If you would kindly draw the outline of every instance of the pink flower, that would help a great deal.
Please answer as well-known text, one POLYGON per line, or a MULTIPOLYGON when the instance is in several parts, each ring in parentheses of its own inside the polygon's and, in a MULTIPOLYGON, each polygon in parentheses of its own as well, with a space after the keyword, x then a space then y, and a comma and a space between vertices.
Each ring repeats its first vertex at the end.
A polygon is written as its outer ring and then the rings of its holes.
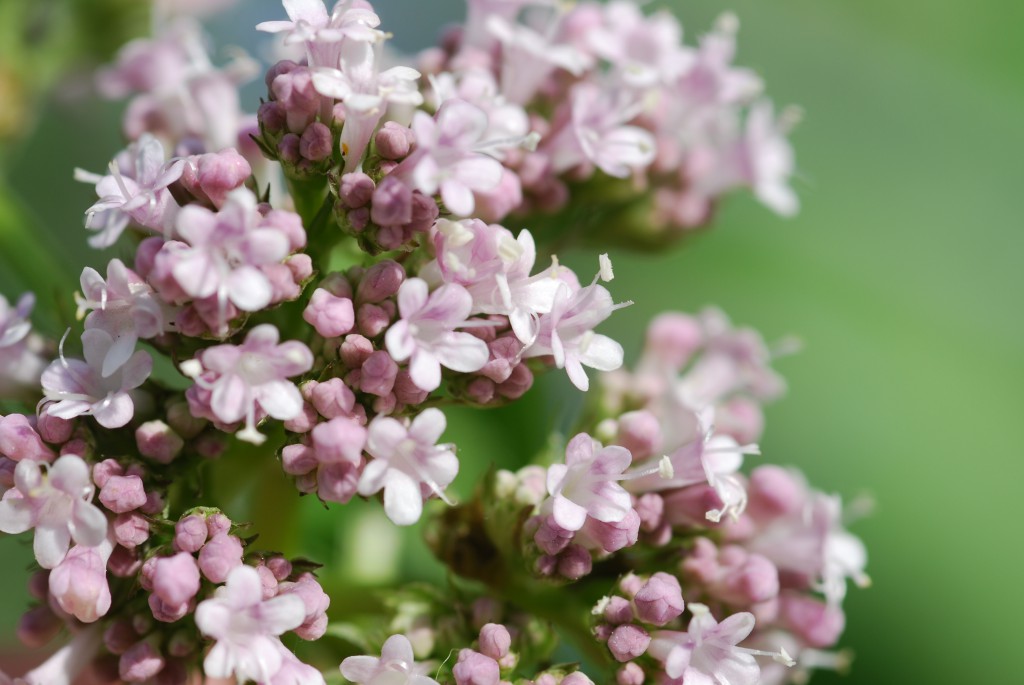
POLYGON ((42 346, 38 337, 31 334, 31 324, 29 317, 35 302, 33 293, 25 293, 18 300, 16 306, 11 307, 6 299, 0 294, 0 396, 11 397, 19 395, 26 389, 36 394, 39 378, 46 364, 40 353, 42 346))
POLYGON ((384 489, 385 514, 397 525, 409 525, 418 521, 422 512, 423 486, 431 493, 445 500, 444 490, 454 479, 458 471, 458 461, 450 445, 435 444, 447 426, 444 414, 436 408, 428 408, 419 414, 408 426, 391 417, 377 417, 369 425, 366 451, 374 458, 365 468, 359 482, 358 492, 366 497, 384 489))
POLYGON ((781 663, 794 664, 786 652, 772 653, 742 648, 736 646, 749 635, 754 626, 754 615, 745 612, 735 614, 718 623, 704 605, 691 603, 689 607, 693 615, 686 632, 658 631, 653 634, 648 653, 665 664, 665 673, 670 678, 679 679, 686 685, 757 685, 761 671, 753 655, 771 656, 781 663))
POLYGON ((134 402, 129 392, 142 385, 152 372, 152 359, 146 351, 136 351, 118 368, 107 376, 103 375, 103 368, 116 342, 109 332, 99 329, 90 329, 83 332, 82 342, 85 361, 64 358, 63 354, 44 371, 41 381, 47 403, 43 410, 46 414, 62 419, 70 419, 84 415, 92 415, 101 426, 112 429, 126 425, 134 416, 134 402))
POLYGON ((587 46, 617 68, 615 74, 627 85, 634 88, 649 88, 670 83, 688 66, 692 58, 688 50, 682 46, 682 28, 676 18, 666 11, 659 12, 646 17, 637 4, 629 1, 615 0, 603 8, 603 22, 585 36, 587 46))
POLYGON ((34 548, 36 559, 43 568, 52 569, 65 558, 71 540, 85 547, 94 547, 106 540, 107 520, 102 511, 91 503, 94 491, 88 466, 81 457, 69 454, 61 457, 44 471, 39 463, 29 460, 20 461, 15 471, 15 487, 4 494, 0 507, 0 531, 15 534, 35 528, 34 548))
POLYGON ((588 516, 603 522, 621 522, 632 509, 630 495, 617 482, 631 462, 631 456, 626 449, 616 446, 605 447, 585 433, 580 433, 569 442, 566 449, 565 464, 554 464, 549 467, 547 477, 547 490, 551 498, 551 512, 556 524, 565 530, 576 531, 582 528, 588 516))
POLYGON ((508 102, 524 105, 530 102, 547 79, 558 69, 562 69, 574 75, 580 75, 589 63, 588 57, 570 45, 557 43, 548 38, 554 31, 545 31, 544 35, 527 26, 513 23, 499 16, 493 16, 486 21, 486 29, 502 44, 501 77, 501 91, 508 102))
POLYGON ((379 17, 371 10, 365 7, 353 7, 351 2, 337 2, 330 16, 322 0, 284 0, 283 4, 290 20, 266 21, 256 25, 257 30, 272 33, 286 33, 285 44, 305 43, 311 67, 336 67, 341 49, 341 43, 346 39, 357 42, 372 42, 378 40, 381 32, 375 29, 380 23, 379 17))
POLYGON ((242 311, 253 312, 264 308, 272 301, 274 293, 271 281, 259 267, 280 263, 292 249, 288 233, 275 225, 271 216, 264 218, 258 210, 256 197, 246 187, 230 192, 222 209, 216 213, 197 205, 189 205, 180 212, 176 225, 177 231, 190 248, 178 251, 171 271, 179 287, 194 299, 216 296, 222 308, 228 301, 242 311))
POLYGON ((113 543, 105 539, 97 546, 75 545, 67 554, 63 561, 49 573, 49 592, 62 609, 84 623, 94 622, 107 613, 110 609, 112 598, 106 574, 106 564, 113 550, 113 543))
MULTIPOLYGON (((620 344, 606 336, 594 333, 593 329, 614 311, 632 303, 614 304, 607 289, 597 283, 597 277, 591 285, 574 291, 572 287, 564 283, 558 287, 550 313, 540 318, 540 330, 535 342, 524 352, 524 358, 552 355, 558 368, 565 368, 572 383, 583 392, 589 389, 589 380, 583 368, 584 365, 603 371, 612 371, 621 367, 623 360, 623 350, 620 344)), ((611 279, 602 265, 602 274, 607 281, 611 279)), ((610 272, 610 262, 601 261, 609 266, 606 271, 610 272)))
POLYGON ((437 681, 423 674, 426 668, 415 663, 412 645, 407 637, 399 634, 389 637, 383 645, 380 658, 368 656, 354 656, 346 658, 340 666, 341 673, 348 680, 359 685, 438 685, 437 681))
POLYGON ((418 148, 393 172, 398 178, 407 179, 414 188, 429 196, 439 193, 449 211, 456 215, 467 216, 473 213, 474 205, 473 191, 489 191, 499 184, 502 174, 502 165, 498 160, 484 153, 494 146, 484 139, 489 127, 487 113, 464 100, 450 99, 442 104, 434 117, 418 110, 413 119, 412 126, 418 148))
POLYGON ((303 412, 303 400, 297 386, 286 379, 308 372, 313 366, 313 355, 305 344, 295 340, 279 344, 279 331, 271 324, 263 324, 252 328, 241 345, 219 345, 201 351, 197 358, 182 365, 185 373, 194 379, 199 387, 210 392, 210 408, 214 416, 222 422, 229 424, 245 420, 245 428, 237 434, 240 439, 259 444, 266 438, 256 430, 257 415, 261 412, 281 421, 293 420, 303 412))
POLYGON ((430 294, 426 282, 418 278, 411 278, 403 283, 398 293, 399 320, 387 330, 385 337, 386 348, 396 362, 410 360, 409 369, 413 382, 421 389, 429 392, 439 387, 441 380, 441 366, 463 373, 478 371, 488 362, 489 354, 486 343, 468 333, 453 330, 466 324, 473 305, 471 295, 461 286, 454 284, 443 285, 430 294))
POLYGON ((85 327, 104 330, 113 337, 114 343, 108 350, 101 369, 103 376, 109 376, 128 361, 135 349, 136 342, 141 338, 148 339, 164 333, 169 327, 170 313, 154 295, 152 288, 140 277, 116 258, 108 263, 106 280, 95 270, 90 267, 84 268, 80 280, 82 295, 76 295, 79 317, 84 316, 87 310, 93 310, 86 318, 85 327))
POLYGON ((160 142, 151 135, 145 134, 109 165, 110 175, 101 176, 78 169, 75 173, 76 180, 94 184, 100 199, 87 210, 86 228, 98 232, 88 240, 94 248, 106 248, 114 244, 130 221, 163 234, 176 213, 177 207, 167 187, 181 176, 184 166, 184 160, 165 161, 165 152, 160 142))
POLYGON ((225 585, 218 589, 213 597, 200 603, 195 612, 196 625, 203 634, 216 642, 206 657, 203 665, 205 674, 210 677, 267 682, 276 675, 283 665, 282 646, 278 636, 301 625, 306 613, 302 599, 294 595, 284 595, 264 601, 261 579, 255 568, 248 566, 240 566, 232 570, 225 585))

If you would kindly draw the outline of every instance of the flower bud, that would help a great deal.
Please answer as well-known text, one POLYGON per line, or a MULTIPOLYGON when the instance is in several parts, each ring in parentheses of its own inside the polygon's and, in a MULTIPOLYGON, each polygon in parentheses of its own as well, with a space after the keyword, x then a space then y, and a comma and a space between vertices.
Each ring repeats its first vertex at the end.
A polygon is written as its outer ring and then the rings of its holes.
POLYGON ((382 397, 391 393, 398 370, 398 365, 386 351, 379 350, 370 355, 361 367, 360 382, 360 388, 363 392, 382 397))
POLYGON ((147 641, 139 641, 120 656, 119 671, 121 680, 128 682, 144 682, 153 678, 164 668, 165 662, 164 657, 147 641))
POLYGON ((283 557, 273 557, 267 560, 266 564, 279 582, 287 579, 292 574, 292 565, 288 560, 283 557))
POLYGON ((125 513, 146 505, 147 499, 142 480, 138 475, 126 476, 111 475, 100 489, 99 498, 103 505, 111 511, 117 513, 125 513))
POLYGON ((409 128, 401 126, 395 122, 389 121, 384 124, 376 134, 375 141, 377 152, 385 160, 399 160, 409 155, 415 141, 415 136, 409 128))
POLYGON ((346 417, 338 417, 316 426, 311 433, 313 445, 318 461, 322 463, 339 463, 345 461, 356 464, 360 460, 363 447, 366 443, 367 433, 366 429, 354 420, 346 417))
POLYGON ((485 655, 495 660, 499 660, 508 654, 511 644, 511 636, 508 630, 504 625, 493 623, 488 623, 481 628, 479 638, 480 651, 485 655))
POLYGON ((165 603, 172 605, 179 605, 187 603, 192 600, 199 591, 200 583, 200 574, 195 558, 189 552, 179 552, 172 557, 158 557, 151 579, 154 593, 158 595, 165 603))
POLYGON ((159 420, 155 420, 144 423, 137 428, 135 434, 136 441, 140 454, 162 464, 169 464, 179 455, 184 446, 184 440, 165 423, 159 420))
POLYGON ((49 573, 49 585, 50 593, 62 610, 73 615, 84 623, 91 623, 106 614, 111 604, 111 596, 106 577, 106 560, 97 548, 76 545, 68 553, 64 560, 49 573))
POLYGON ((498 685, 500 678, 500 667, 495 659, 470 649, 462 649, 459 654, 458 661, 452 668, 452 672, 455 679, 456 685, 498 685))
POLYGON ((377 305, 367 303, 360 306, 356 316, 359 332, 368 338, 375 338, 386 330, 389 326, 391 322, 391 317, 385 309, 377 305))
POLYGON ((314 449, 298 442, 297 444, 287 445, 282 449, 282 468, 288 475, 299 476, 304 475, 316 469, 319 463, 314 449))
POLYGON ((634 662, 631 662, 626 664, 617 671, 616 678, 617 685, 643 685, 646 677, 642 668, 634 662))
POLYGON ((230 571, 242 564, 243 547, 239 539, 226 533, 222 532, 215 535, 204 545, 199 554, 199 567, 205 577, 213 583, 221 583, 225 582, 230 571))
POLYGON ((360 476, 363 459, 357 463, 343 462, 321 465, 316 474, 318 482, 316 490, 318 496, 324 501, 347 503, 356 493, 360 476))
POLYGON ((0 416, 0 454, 14 461, 29 460, 43 462, 52 462, 55 456, 53 452, 44 442, 30 422, 28 417, 18 414, 12 414, 7 416, 0 416))
POLYGON ((100 488, 104 487, 111 476, 120 476, 124 474, 124 469, 115 459, 106 459, 94 465, 92 471, 92 477, 95 484, 100 488))
POLYGON ((631 623, 621 625, 614 629, 608 640, 608 647, 615 659, 620 662, 626 662, 637 658, 645 653, 651 641, 650 635, 641 627, 631 623))
POLYGON ((413 382, 409 373, 407 370, 398 370, 393 388, 397 401, 405 405, 415 406, 423 402, 430 392, 424 391, 413 382))
POLYGON ((833 646, 839 638, 845 626, 845 615, 840 607, 830 605, 813 597, 793 594, 786 594, 780 598, 780 611, 783 623, 811 647, 821 649, 833 646))
POLYGON ((590 573, 592 569, 592 559, 590 553, 585 549, 578 545, 571 545, 561 553, 558 558, 558 573, 565 578, 572 580, 577 580, 590 573))
POLYGON ((611 624, 617 625, 631 622, 633 619, 633 609, 631 603, 623 597, 616 595, 609 597, 603 612, 603 617, 611 624))
POLYGON ((338 337, 351 331, 355 322, 355 316, 352 301, 347 298, 336 297, 328 291, 322 288, 316 288, 309 302, 303 313, 303 319, 315 328, 318 334, 326 338, 338 337))
POLYGON ((129 549, 133 549, 146 541, 149 537, 149 521, 143 516, 133 512, 117 514, 113 522, 113 534, 117 543, 129 549))
POLYGON ((197 436, 205 427, 207 423, 205 419, 194 417, 190 411, 186 402, 177 402, 168 406, 167 411, 167 420, 171 428, 180 436, 185 439, 191 439, 197 436))
POLYGON ((333 136, 330 129, 321 122, 313 122, 303 132, 300 139, 300 153, 302 157, 314 162, 325 160, 331 156, 333 149, 333 136))
POLYGON ((178 521, 175 525, 174 548, 179 551, 191 553, 198 552, 206 541, 208 532, 206 522, 203 516, 196 514, 191 514, 178 521))
POLYGON ((381 180, 373 194, 370 215, 371 220, 379 226, 400 226, 410 223, 413 218, 413 192, 406 184, 390 175, 381 180))
POLYGON ((139 640, 139 635, 135 630, 131 621, 123 618, 119 618, 110 623, 104 633, 103 638, 104 645, 112 654, 119 655, 124 653, 139 640))
POLYGON ((639 589, 634 598, 634 603, 638 617, 641 621, 658 626, 662 626, 680 615, 685 607, 678 579, 671 575, 663 572, 657 572, 639 589))
POLYGON ((209 536, 212 537, 221 533, 225 533, 229 532, 232 524, 231 520, 224 514, 219 512, 206 517, 206 523, 209 536))
POLYGON ((512 369, 510 376, 503 382, 498 385, 496 389, 499 395, 510 400, 515 400, 520 398, 532 387, 534 379, 532 371, 528 368, 526 364, 520 363, 512 369))
POLYGON ((361 172, 355 172, 342 175, 339 186, 339 197, 346 207, 353 209, 363 207, 369 203, 376 187, 371 177, 361 172))
POLYGON ((404 268, 399 264, 391 260, 384 260, 367 269, 360 280, 356 292, 356 301, 361 304, 368 303, 378 303, 395 295, 404 281, 406 276, 404 268))
MULTIPOLYGON (((72 434, 74 426, 73 421, 60 418, 48 413, 44 413, 38 417, 37 426, 37 431, 42 439, 47 442, 53 444, 61 444, 69 440, 72 434)), ((4 451, 0 448, 0 452, 4 451)))
MULTIPOLYGON (((228 148, 219 152, 200 155, 191 159, 195 167, 195 187, 218 208, 224 204, 230 192, 240 187, 252 174, 251 166, 246 159, 233 148, 228 148)), ((193 188, 188 189, 195 192, 193 188)))
POLYGON ((43 605, 31 608, 22 615, 17 626, 17 635, 20 641, 27 647, 34 649, 43 646, 59 633, 65 623, 47 606, 43 605))
MULTIPOLYGON (((333 378, 327 381, 319 383, 311 388, 309 395, 309 400, 320 414, 327 419, 333 419, 339 417, 346 417, 351 415, 355 404, 355 396, 351 389, 339 378, 333 378)), ((346 342, 354 337, 350 335, 346 338, 346 342)))
POLYGON ((330 604, 330 599, 313 575, 305 572, 296 582, 284 582, 280 584, 279 596, 285 594, 293 594, 302 599, 306 612, 303 624, 295 630, 296 635, 305 640, 315 640, 322 636, 326 630, 326 612, 330 604))
POLYGON ((679 371, 703 342, 703 334, 700 324, 694 317, 680 313, 668 312, 657 316, 649 325, 646 338, 646 352, 651 354, 674 370, 679 371))
POLYGON ((630 451, 635 462, 653 455, 659 448, 662 440, 660 422, 651 412, 644 410, 628 412, 619 417, 616 443, 624 447, 630 451))

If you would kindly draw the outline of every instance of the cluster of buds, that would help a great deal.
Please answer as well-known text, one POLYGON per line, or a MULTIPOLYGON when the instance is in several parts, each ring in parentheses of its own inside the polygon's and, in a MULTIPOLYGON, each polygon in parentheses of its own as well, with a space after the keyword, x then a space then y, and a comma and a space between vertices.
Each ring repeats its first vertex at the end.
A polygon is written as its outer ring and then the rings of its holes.
POLYGON ((657 245, 706 222, 724 192, 744 186, 781 214, 794 212, 787 114, 775 119, 755 74, 732 65, 736 20, 725 16, 696 49, 683 45, 678 22, 665 13, 645 17, 632 2, 579 3, 570 8, 544 0, 470 0, 468 20, 410 67, 382 68, 386 33, 366 0, 285 0, 286 19, 258 25, 303 53, 266 71, 267 97, 255 116, 242 113, 237 85, 256 73, 248 57, 214 67, 197 24, 180 16, 192 3, 160 2, 156 36, 131 42, 97 78, 102 94, 131 98, 123 126, 128 142, 103 174, 75 171, 98 195, 84 220, 93 248, 132 247, 132 257, 83 270, 76 300, 80 325, 49 343, 31 331, 32 295, 0 303, 0 392, 24 411, 0 417, 0 531, 34 534, 36 605, 24 617, 19 634, 28 645, 44 645, 66 625, 75 638, 24 679, 28 684, 68 685, 87 664, 103 680, 184 685, 197 673, 269 685, 324 685, 323 671, 298 659, 290 635, 312 642, 328 633, 330 601, 310 564, 263 549, 208 498, 201 475, 211 459, 279 458, 286 486, 330 504, 378 498, 389 521, 404 526, 441 511, 430 541, 451 570, 486 584, 465 620, 441 600, 358 636, 344 620, 335 633, 380 656, 346 657, 340 673, 354 683, 593 685, 581 671, 553 665, 554 619, 629 685, 656 682, 754 684, 760 672, 754 654, 819 667, 842 630, 846 580, 866 583, 864 547, 844 529, 839 501, 810 489, 797 473, 765 465, 746 477, 739 471, 745 455, 759 454, 763 402, 782 394, 771 351, 754 331, 734 328, 718 311, 656 318, 635 371, 622 371, 623 347, 596 329, 620 307, 607 287, 615 275, 606 253, 589 282, 558 261, 553 249, 575 242, 657 245), (539 374, 556 369, 597 400, 558 460, 548 452, 517 473, 499 472, 467 503, 455 506, 446 493, 460 471, 456 445, 444 442, 446 405, 493 407, 521 399, 539 374), (593 641, 588 611, 557 616, 534 600, 550 586, 574 583, 583 606, 624 573, 619 593, 599 601, 593 641), (488 573, 463 573, 466 560, 488 565, 488 573), (737 646, 749 636, 764 649, 737 646))

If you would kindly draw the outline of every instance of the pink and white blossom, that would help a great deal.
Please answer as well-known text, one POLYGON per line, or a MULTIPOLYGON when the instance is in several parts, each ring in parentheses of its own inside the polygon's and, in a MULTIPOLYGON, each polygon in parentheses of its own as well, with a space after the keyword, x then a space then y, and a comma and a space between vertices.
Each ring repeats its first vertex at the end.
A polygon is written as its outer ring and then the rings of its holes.
POLYGON ((97 233, 88 240, 94 248, 105 248, 113 245, 130 222, 163 234, 169 229, 178 208, 167 187, 182 175, 185 160, 166 160, 164 148, 156 137, 146 134, 109 164, 110 175, 102 176, 77 169, 75 173, 76 180, 95 185, 99 200, 87 210, 86 228, 97 233))
POLYGON ((603 447, 587 433, 580 433, 567 444, 564 464, 553 464, 547 470, 547 490, 550 497, 551 513, 556 524, 567 531, 576 531, 582 528, 588 517, 604 522, 620 522, 627 516, 632 508, 630 495, 618 482, 633 460, 627 449, 617 446, 603 447))
POLYGON ((85 547, 95 547, 105 542, 108 528, 107 519, 101 510, 92 503, 94 490, 88 465, 78 455, 68 454, 59 458, 50 466, 26 459, 19 462, 14 474, 14 488, 6 492, 0 502, 0 530, 14 535, 35 528, 34 549, 36 559, 43 568, 52 569, 65 559, 71 540, 85 547))
POLYGON ((409 525, 418 521, 421 515, 424 496, 434 495, 446 501, 444 490, 456 477, 459 464, 452 445, 436 444, 446 427, 445 415, 437 408, 428 408, 419 414, 407 425, 394 418, 379 416, 369 424, 366 451, 374 458, 366 466, 359 481, 358 490, 361 495, 368 496, 384 490, 385 513, 397 525, 409 525))
POLYGON ((126 363, 133 353, 138 340, 156 337, 169 329, 171 311, 169 307, 156 298, 152 289, 143 279, 117 259, 109 261, 106 280, 94 269, 87 267, 83 270, 80 280, 82 294, 76 294, 79 317, 85 316, 85 311, 92 310, 85 318, 85 327, 104 330, 113 337, 114 342, 103 361, 101 373, 107 377, 126 363))
POLYGON ((135 351, 120 367, 104 376, 104 366, 116 342, 111 334, 101 329, 89 329, 84 331, 81 338, 85 360, 69 359, 62 354, 43 372, 41 381, 45 397, 42 413, 65 420, 85 415, 92 415, 101 426, 112 429, 124 426, 133 418, 135 407, 130 392, 143 384, 152 372, 152 358, 146 351, 135 351))
POLYGON ((454 330, 467 324, 473 305, 472 297, 461 285, 445 284, 430 293, 426 282, 417 277, 404 281, 398 293, 399 320, 388 329, 384 337, 387 350, 398 363, 409 359, 409 371, 413 381, 421 390, 432 391, 440 386, 442 366, 464 374, 482 369, 489 357, 486 343, 473 335, 454 330))
POLYGON ((197 605, 195 616, 196 625, 203 634, 216 642, 205 658, 203 668, 206 676, 218 678, 235 678, 241 682, 248 680, 267 683, 278 673, 285 661, 279 636, 300 626, 305 616, 304 604, 298 596, 287 594, 264 600, 261 579, 255 568, 243 565, 232 570, 224 586, 220 587, 213 596, 197 605))
POLYGON ((733 614, 720 623, 716 621, 706 606, 692 603, 688 606, 693 616, 686 632, 672 631, 658 631, 653 634, 648 653, 663 663, 666 675, 687 685, 757 685, 760 677, 760 669, 753 655, 770 656, 781 663, 789 665, 795 663, 783 649, 776 653, 743 648, 738 646, 752 631, 755 621, 754 616, 746 612, 733 614))
POLYGON ((42 341, 31 332, 31 322, 29 318, 36 300, 32 293, 25 293, 18 300, 13 308, 4 296, 0 294, 0 396, 12 397, 22 394, 27 388, 37 392, 39 379, 46 365, 45 361, 41 355, 42 341))
POLYGON ((427 667, 415 663, 412 645, 405 635, 398 634, 390 637, 385 641, 379 658, 364 655, 348 657, 342 662, 340 669, 343 676, 348 680, 358 685, 438 685, 437 681, 426 675, 427 667))
POLYGON ((285 422, 297 417, 303 412, 303 398, 296 385, 287 379, 306 373, 313 366, 313 354, 304 343, 297 341, 279 342, 279 331, 272 324, 263 324, 251 329, 241 345, 220 345, 204 349, 196 358, 182 365, 183 371, 195 380, 197 385, 210 393, 209 406, 214 418, 226 424, 244 421, 246 426, 237 434, 240 439, 259 444, 266 438, 255 429, 258 418, 264 414, 285 422))
POLYGON ((343 42, 371 43, 382 39, 382 32, 376 29, 380 24, 380 19, 369 7, 369 3, 356 3, 351 0, 342 0, 336 3, 331 13, 328 13, 323 0, 283 0, 283 6, 290 19, 262 22, 256 26, 257 30, 276 34, 285 33, 284 41, 286 45, 301 43, 306 46, 308 62, 311 67, 337 68, 343 42))
POLYGON ((501 45, 502 52, 501 69, 501 90, 507 102, 524 105, 531 101, 545 81, 560 68, 578 77, 589 65, 589 57, 567 44, 562 44, 552 40, 550 31, 543 34, 527 26, 515 23, 497 15, 492 15, 486 22, 486 28, 501 45))

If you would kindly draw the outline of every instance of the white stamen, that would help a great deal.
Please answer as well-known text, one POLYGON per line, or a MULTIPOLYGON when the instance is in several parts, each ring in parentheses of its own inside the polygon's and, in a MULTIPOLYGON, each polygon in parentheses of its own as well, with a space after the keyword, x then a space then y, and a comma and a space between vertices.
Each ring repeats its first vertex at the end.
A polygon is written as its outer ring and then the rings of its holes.
POLYGON ((196 358, 182 362, 179 366, 180 371, 187 377, 195 379, 202 374, 202 365, 196 358))
POLYGON ((605 282, 610 282, 615 278, 611 261, 607 253, 599 255, 599 269, 600 279, 605 282))

